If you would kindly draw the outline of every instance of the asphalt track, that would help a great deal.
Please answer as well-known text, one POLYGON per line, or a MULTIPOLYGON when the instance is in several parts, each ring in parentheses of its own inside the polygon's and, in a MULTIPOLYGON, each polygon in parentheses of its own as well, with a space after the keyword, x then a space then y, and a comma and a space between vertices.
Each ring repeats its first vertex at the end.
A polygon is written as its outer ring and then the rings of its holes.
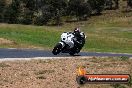
MULTIPOLYGON (((65 54, 53 55, 51 51, 40 50, 32 49, 7 49, 1 48, 0 51, 0 59, 5 58, 26 58, 41 57, 70 57, 70 55, 69 54, 65 54)), ((107 53, 103 53, 89 52, 80 52, 78 56, 125 56, 132 57, 132 54, 121 54, 107 53)))

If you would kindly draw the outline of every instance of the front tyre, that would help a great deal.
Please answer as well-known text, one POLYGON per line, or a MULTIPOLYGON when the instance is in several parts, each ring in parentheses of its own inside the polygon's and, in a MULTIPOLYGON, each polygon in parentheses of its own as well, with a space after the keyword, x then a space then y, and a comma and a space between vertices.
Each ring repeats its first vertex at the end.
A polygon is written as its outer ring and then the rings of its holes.
POLYGON ((56 55, 60 53, 62 49, 62 44, 58 43, 54 48, 52 52, 55 56, 56 55))

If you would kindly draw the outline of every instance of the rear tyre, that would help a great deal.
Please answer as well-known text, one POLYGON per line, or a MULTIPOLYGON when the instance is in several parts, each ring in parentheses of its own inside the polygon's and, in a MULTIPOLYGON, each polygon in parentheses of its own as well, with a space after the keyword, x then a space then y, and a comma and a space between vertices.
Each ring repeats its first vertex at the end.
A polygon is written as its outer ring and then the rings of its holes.
POLYGON ((73 47, 69 53, 71 56, 74 56, 75 54, 81 52, 76 50, 78 50, 78 48, 74 47, 73 47))
POLYGON ((75 54, 75 52, 71 51, 69 54, 72 56, 76 55, 75 54))
POLYGON ((56 55, 60 53, 62 49, 62 46, 59 42, 54 48, 52 52, 55 56, 56 55))

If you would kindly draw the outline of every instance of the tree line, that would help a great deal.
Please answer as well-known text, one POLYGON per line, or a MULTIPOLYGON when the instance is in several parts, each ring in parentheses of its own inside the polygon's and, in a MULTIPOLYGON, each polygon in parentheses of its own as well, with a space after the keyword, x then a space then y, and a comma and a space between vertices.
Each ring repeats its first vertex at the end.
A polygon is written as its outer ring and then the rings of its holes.
MULTIPOLYGON (((119 0, 13 0, 9 2, 8 0, 8 2, 5 0, 0 0, 0 22, 10 23, 21 24, 30 24, 41 25, 45 25, 49 23, 54 24, 61 24, 61 23, 63 19, 66 21, 68 20, 64 19, 65 18, 73 18, 77 20, 77 21, 82 20, 88 20, 86 19, 92 15, 90 14, 97 14, 95 15, 101 14, 101 12, 105 9, 103 8, 111 9, 113 8, 112 5, 114 1, 115 5, 114 8, 116 9, 120 8, 119 7, 119 0)), ((128 5, 131 7, 132 7, 132 0, 127 0, 128 5)))

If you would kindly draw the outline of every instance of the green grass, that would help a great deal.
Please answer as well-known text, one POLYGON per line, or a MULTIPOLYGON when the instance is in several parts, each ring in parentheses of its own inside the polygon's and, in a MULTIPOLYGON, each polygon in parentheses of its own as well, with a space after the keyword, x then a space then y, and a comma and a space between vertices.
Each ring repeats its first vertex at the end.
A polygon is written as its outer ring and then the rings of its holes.
POLYGON ((22 44, 31 45, 45 47, 53 47, 54 44, 58 41, 59 41, 59 35, 62 33, 60 33, 56 30, 51 29, 49 28, 48 30, 48 27, 41 27, 33 26, 17 25, 10 25, 6 24, 2 25, 1 23, 0 30, 0 37, 6 38, 14 41, 18 43, 18 44, 22 44))
POLYGON ((75 28, 73 27, 81 27, 82 31, 87 35, 86 43, 83 49, 83 51, 100 52, 107 52, 126 53, 132 53, 132 12, 128 13, 119 13, 117 16, 117 13, 112 11, 113 12, 107 12, 107 11, 103 13, 105 15, 98 16, 94 16, 89 19, 91 20, 86 21, 70 23, 66 23, 65 25, 61 26, 38 26, 26 25, 8 24, 0 24, 0 37, 15 41, 18 44, 13 46, 7 45, 0 45, 0 47, 18 47, 22 44, 23 46, 20 47, 24 47, 31 46, 40 47, 44 49, 52 49, 55 45, 58 41, 59 43, 61 33, 65 31, 71 31, 75 28))

